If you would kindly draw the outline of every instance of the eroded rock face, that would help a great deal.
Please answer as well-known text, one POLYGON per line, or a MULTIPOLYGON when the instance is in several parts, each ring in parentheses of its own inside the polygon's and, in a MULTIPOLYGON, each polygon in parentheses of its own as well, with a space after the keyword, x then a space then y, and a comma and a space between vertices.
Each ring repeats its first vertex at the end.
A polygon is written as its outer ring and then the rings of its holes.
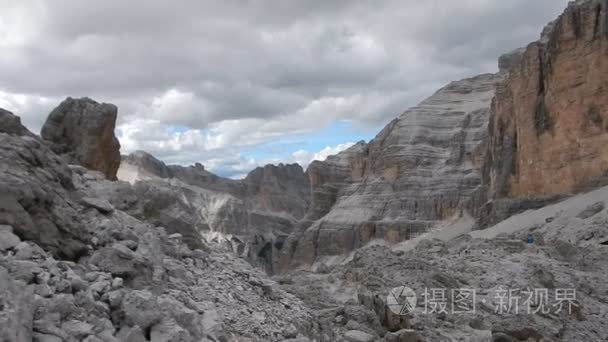
POLYGON ((202 239, 209 241, 224 242, 230 245, 237 254, 245 256, 254 264, 264 266, 270 273, 275 271, 279 253, 285 239, 293 230, 299 219, 303 217, 309 205, 310 189, 308 181, 300 165, 269 165, 255 169, 242 180, 233 180, 220 177, 206 170, 199 164, 186 167, 175 165, 167 165, 145 152, 139 151, 123 158, 118 174, 119 178, 134 184, 135 201, 124 209, 135 216, 158 225, 169 227, 170 231, 182 234, 186 242, 193 248, 200 245, 202 239))
POLYGON ((247 188, 247 195, 254 198, 254 200, 260 208, 275 212, 284 212, 289 214, 298 219, 302 218, 308 209, 310 196, 309 183, 301 166, 296 164, 267 165, 263 167, 259 167, 249 173, 243 181, 247 188))
POLYGON ((503 78, 503 74, 487 74, 451 83, 417 106, 405 112, 387 126, 368 144, 361 143, 323 162, 313 162, 307 172, 310 179, 313 199, 308 218, 315 220, 306 230, 291 238, 290 247, 284 253, 293 253, 288 258, 297 265, 310 263, 322 256, 344 254, 364 245, 373 239, 382 239, 390 243, 397 243, 424 231, 441 220, 460 214, 475 196, 481 185, 481 168, 483 157, 480 147, 485 137, 491 100, 494 94, 495 85, 503 78))
POLYGON ((529 45, 518 63, 510 68, 510 76, 497 90, 490 126, 487 179, 491 187, 490 197, 531 197, 556 194, 575 191, 595 179, 606 177, 608 170, 608 88, 608 64, 606 58, 608 51, 608 2, 591 0, 572 2, 561 16, 544 30, 542 39, 529 45))
POLYGON ((309 180, 311 192, 311 204, 305 219, 315 221, 328 213, 336 202, 338 191, 347 185, 362 180, 366 165, 368 154, 367 144, 363 141, 361 141, 336 155, 330 156, 325 161, 313 161, 309 166, 306 172, 309 180))
POLYGON ((71 171, 63 159, 56 155, 41 141, 28 132, 22 136, 0 133, 0 175, 0 225, 12 226, 13 233, 22 238, 35 241, 53 254, 68 259, 78 258, 85 250, 85 242, 88 235, 78 218, 77 211, 78 205, 73 203, 70 198, 75 196, 71 171))
POLYGON ((32 133, 23 126, 19 117, 8 111, 0 108, 0 132, 11 134, 20 135, 32 135, 32 133))
POLYGON ((114 133, 117 111, 116 106, 104 103, 100 104, 88 98, 75 99, 69 97, 50 113, 41 131, 42 138, 54 143, 53 149, 60 154, 66 154, 71 157, 73 161, 93 170, 99 171, 105 174, 108 179, 115 180, 120 163, 120 144, 114 133))

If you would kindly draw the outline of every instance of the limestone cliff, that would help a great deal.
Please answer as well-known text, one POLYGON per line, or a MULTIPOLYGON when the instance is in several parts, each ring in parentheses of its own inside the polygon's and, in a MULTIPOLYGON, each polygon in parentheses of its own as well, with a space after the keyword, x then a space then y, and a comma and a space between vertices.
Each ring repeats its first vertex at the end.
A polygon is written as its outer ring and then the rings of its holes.
POLYGON ((475 196, 481 184, 481 165, 484 157, 480 153, 480 146, 486 135, 490 106, 496 84, 503 78, 503 74, 486 74, 451 83, 417 106, 405 112, 387 126, 368 144, 361 143, 323 162, 314 162, 308 169, 312 190, 312 204, 307 218, 314 220, 307 229, 290 239, 289 247, 284 252, 292 267, 301 264, 309 264, 321 256, 343 254, 360 247, 374 239, 384 239, 392 244, 409 238, 426 230, 442 220, 460 214, 475 196))
POLYGON ((572 192, 589 183, 608 175, 608 79, 608 2, 596 0, 572 2, 560 17, 545 28, 541 39, 528 45, 520 59, 509 68, 509 77, 498 88, 492 109, 486 178, 490 188, 489 198, 527 198, 572 192))
POLYGON ((361 180, 364 172, 368 154, 367 145, 364 141, 361 141, 336 155, 330 156, 325 161, 313 161, 309 166, 306 172, 310 183, 311 203, 306 216, 306 220, 316 220, 326 215, 336 202, 338 195, 338 191, 351 183, 361 180))

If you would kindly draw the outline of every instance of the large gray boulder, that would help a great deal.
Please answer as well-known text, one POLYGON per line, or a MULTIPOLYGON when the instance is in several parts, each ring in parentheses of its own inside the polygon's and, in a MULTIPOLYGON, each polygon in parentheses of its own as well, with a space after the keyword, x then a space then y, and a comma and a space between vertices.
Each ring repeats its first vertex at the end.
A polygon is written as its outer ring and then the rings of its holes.
POLYGON ((117 116, 117 107, 111 104, 104 103, 100 104, 88 98, 74 99, 69 97, 50 113, 41 131, 42 138, 54 143, 53 148, 57 153, 68 155, 76 162, 90 169, 100 171, 105 174, 108 179, 115 180, 117 171, 120 164, 120 143, 114 134, 115 124, 117 116))

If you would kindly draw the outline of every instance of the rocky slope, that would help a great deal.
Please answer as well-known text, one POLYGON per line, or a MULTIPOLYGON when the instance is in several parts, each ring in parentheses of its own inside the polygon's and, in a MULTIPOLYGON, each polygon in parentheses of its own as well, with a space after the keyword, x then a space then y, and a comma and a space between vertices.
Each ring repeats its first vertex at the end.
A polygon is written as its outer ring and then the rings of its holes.
POLYGON ((3 148, 0 153, 0 291, 0 340, 13 342, 48 341, 126 342, 143 341, 273 341, 306 336, 319 340, 322 335, 321 326, 299 299, 283 291, 263 273, 219 246, 205 244, 198 238, 190 249, 174 226, 161 227, 139 219, 122 210, 138 202, 135 192, 128 183, 107 181, 105 174, 67 163, 65 158, 54 154, 45 141, 24 130, 17 117, 3 110, 0 114, 0 138, 3 148))
POLYGON ((541 210, 529 212, 515 217, 487 230, 462 235, 450 240, 426 239, 414 248, 404 251, 383 245, 373 245, 357 250, 351 258, 340 264, 312 273, 295 271, 274 278, 290 292, 300 297, 312 308, 325 312, 339 334, 345 336, 352 330, 361 331, 370 337, 369 341, 602 341, 608 340, 608 332, 604 323, 608 314, 608 303, 605 299, 607 277, 608 237, 608 211, 604 208, 608 203, 608 188, 603 188, 541 210), (389 290, 406 285, 416 293, 417 301, 413 311, 401 316, 392 312, 388 305, 389 290), (454 303, 458 290, 475 289, 475 311, 453 313, 454 303), (558 311, 560 303, 555 296, 557 289, 575 289, 576 295, 570 312, 564 306, 558 311), (425 301, 424 293, 436 289, 445 295, 445 312, 432 300, 425 301), (530 298, 528 291, 547 289, 548 297, 544 301, 538 297, 530 298), (505 291, 512 291, 507 300, 510 304, 501 311, 501 294, 505 291), (534 245, 525 242, 531 233, 535 239, 534 245))
POLYGON ((440 221, 462 213, 475 197, 482 181, 481 166, 483 159, 480 148, 485 137, 490 113, 490 106, 496 84, 502 80, 504 73, 482 75, 451 83, 417 106, 405 112, 392 122, 368 144, 361 143, 323 162, 314 162, 307 171, 311 184, 313 197, 308 219, 314 220, 306 230, 291 238, 288 248, 283 252, 286 260, 282 266, 287 268, 314 263, 316 259, 323 256, 344 254, 362 246, 374 239, 381 239, 394 243, 410 238, 428 229, 440 221))

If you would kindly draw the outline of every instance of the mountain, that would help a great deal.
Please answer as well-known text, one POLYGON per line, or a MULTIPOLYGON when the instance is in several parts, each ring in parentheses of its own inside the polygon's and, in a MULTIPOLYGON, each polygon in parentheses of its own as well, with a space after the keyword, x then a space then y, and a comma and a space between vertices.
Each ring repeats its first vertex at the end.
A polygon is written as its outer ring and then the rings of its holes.
POLYGON ((233 251, 248 258, 252 263, 265 267, 268 272, 276 272, 277 253, 282 243, 293 230, 308 208, 310 193, 309 183, 302 168, 298 164, 259 167, 252 171, 242 180, 235 180, 223 178, 206 171, 201 164, 187 167, 165 164, 143 151, 137 151, 123 158, 118 174, 118 178, 133 183, 133 196, 139 200, 124 208, 135 216, 155 223, 159 225, 170 226, 185 237, 194 247, 201 236, 208 241, 227 243, 233 251))
POLYGON ((279 341, 283 342, 328 341, 368 342, 433 341, 607 341, 608 281, 608 186, 604 185, 608 169, 606 151, 606 47, 608 43, 608 1, 580 0, 571 2, 562 15, 544 29, 539 41, 499 57, 499 73, 480 75, 450 83, 391 122, 370 143, 360 142, 336 155, 311 163, 306 172, 298 165, 269 165, 255 169, 242 180, 225 179, 207 171, 203 165, 168 165, 141 150, 121 157, 114 131, 117 107, 87 99, 67 99, 50 114, 41 137, 29 132, 15 114, 0 109, 0 275, 0 340, 14 342, 279 341))
POLYGON ((486 140, 491 105, 495 87, 504 77, 504 73, 482 75, 450 83, 417 106, 406 111, 390 123, 368 144, 360 143, 343 152, 324 161, 312 163, 307 172, 312 187, 313 205, 307 217, 316 220, 303 232, 291 238, 290 247, 286 252, 287 268, 313 263, 318 257, 348 253, 375 239, 380 239, 393 243, 409 239, 426 231, 443 220, 462 215, 466 208, 473 205, 482 182, 483 144, 486 140))
POLYGON ((606 42, 608 31, 607 3, 599 1, 578 1, 570 4, 562 15, 544 29, 540 40, 499 57, 499 73, 482 75, 450 83, 417 106, 406 111, 390 123, 367 145, 361 144, 325 161, 312 164, 307 172, 311 181, 314 204, 307 227, 291 237, 288 250, 283 251, 282 268, 287 269, 299 266, 309 266, 325 256, 344 255, 376 239, 393 244, 410 239, 461 217, 471 216, 476 219, 475 228, 485 228, 524 210, 539 208, 576 192, 606 184, 608 179, 608 151, 605 147, 608 137, 606 97, 606 42))

